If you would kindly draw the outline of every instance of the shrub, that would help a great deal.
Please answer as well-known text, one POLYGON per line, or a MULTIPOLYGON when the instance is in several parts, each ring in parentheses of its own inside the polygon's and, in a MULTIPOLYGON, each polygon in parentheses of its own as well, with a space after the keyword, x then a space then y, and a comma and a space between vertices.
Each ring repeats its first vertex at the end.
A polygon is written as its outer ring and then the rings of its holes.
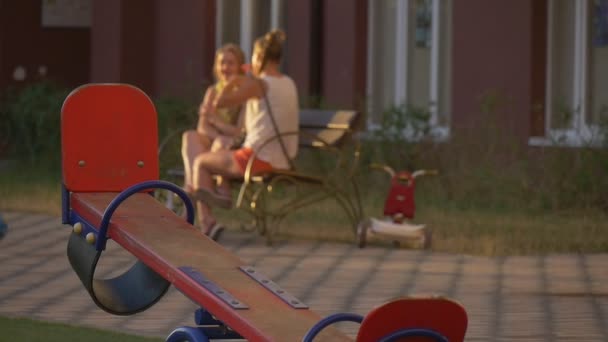
MULTIPOLYGON (((370 132, 364 144, 363 167, 372 162, 386 163, 397 169, 415 170, 419 168, 439 170, 439 177, 418 182, 417 196, 423 205, 432 205, 465 209, 474 208, 478 209, 528 211, 562 211, 587 209, 608 211, 608 125, 602 124, 588 146, 573 148, 561 146, 559 139, 550 147, 530 147, 521 138, 509 133, 503 123, 510 100, 496 93, 490 92, 480 100, 480 109, 485 119, 469 129, 461 127, 452 133, 449 141, 442 143, 433 142, 429 138, 428 112, 420 108, 405 106, 391 108, 383 113, 383 120, 375 131, 370 132)), ((384 195, 386 181, 386 176, 364 172, 362 177, 369 192, 379 192, 384 195)))
POLYGON ((421 142, 425 141, 429 136, 430 130, 430 126, 429 122, 430 114, 427 109, 410 105, 393 106, 384 111, 382 115, 381 121, 378 126, 373 128, 368 135, 363 147, 364 154, 363 159, 365 163, 380 163, 389 165, 397 170, 404 169, 408 169, 413 170, 420 154, 422 145, 421 142))
POLYGON ((0 120, 4 123, 0 132, 2 137, 0 144, 4 143, 7 147, 7 151, 10 156, 30 162, 48 161, 53 163, 60 160, 60 114, 63 101, 68 94, 70 90, 49 82, 44 81, 28 85, 20 89, 11 88, 5 91, 2 98, 2 110, 0 110, 0 120))
MULTIPOLYGON (((42 81, 19 88, 9 88, 2 93, 0 99, 0 157, 4 156, 27 162, 46 163, 56 166, 60 160, 60 133, 61 107, 70 90, 49 81, 42 81)), ((176 98, 161 98, 154 101, 158 115, 158 125, 159 143, 167 141, 171 145, 169 156, 172 160, 179 158, 179 139, 169 139, 179 135, 184 130, 196 124, 198 103, 191 102, 176 98)))
POLYGON ((181 146, 181 135, 185 130, 194 128, 198 119, 198 103, 171 97, 164 97, 154 101, 158 115, 159 149, 159 159, 161 170, 164 174, 164 170, 175 167, 177 165, 181 165, 181 156, 180 152, 181 146))

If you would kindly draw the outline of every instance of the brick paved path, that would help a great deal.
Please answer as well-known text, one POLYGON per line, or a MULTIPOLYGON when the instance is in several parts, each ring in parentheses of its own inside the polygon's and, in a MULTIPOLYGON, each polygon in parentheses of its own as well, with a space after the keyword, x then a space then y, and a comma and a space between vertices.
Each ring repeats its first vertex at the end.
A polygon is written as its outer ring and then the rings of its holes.
MULTIPOLYGON (((354 245, 293 241, 278 243, 272 247, 266 247, 262 238, 249 234, 229 232, 222 237, 222 244, 259 269, 323 316, 337 312, 353 312, 364 314, 374 306, 393 297, 410 294, 441 294, 458 300, 466 307, 470 320, 466 341, 608 341, 608 255, 556 255, 533 257, 488 258, 383 248, 358 249, 354 245)), ((155 306, 143 313, 126 317, 111 316, 95 306, 69 266, 65 251, 70 228, 61 224, 59 218, 42 215, 21 213, 2 213, 9 226, 9 233, 0 243, 0 316, 25 317, 122 331, 135 334, 164 337, 174 328, 181 325, 192 325, 195 305, 174 289, 155 306)), ((129 266, 133 259, 116 245, 109 247, 102 257, 98 275, 110 275, 129 266)), ((340 327, 351 334, 355 334, 356 326, 348 324, 340 327)))

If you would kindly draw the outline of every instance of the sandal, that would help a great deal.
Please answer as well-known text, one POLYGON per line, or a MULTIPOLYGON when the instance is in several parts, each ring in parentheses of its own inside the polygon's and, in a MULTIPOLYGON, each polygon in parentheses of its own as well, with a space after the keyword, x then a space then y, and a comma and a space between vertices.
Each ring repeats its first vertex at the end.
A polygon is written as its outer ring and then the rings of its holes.
POLYGON ((196 189, 192 195, 193 200, 201 201, 211 206, 229 209, 232 207, 232 201, 231 197, 221 195, 211 191, 204 189, 196 189))
POLYGON ((217 242, 221 236, 225 228, 220 224, 216 224, 212 226, 208 234, 207 235, 208 237, 217 242))
MULTIPOLYGON (((193 197, 195 191, 193 187, 184 185, 181 189, 182 189, 193 204, 196 204, 194 203, 195 199, 193 197)), ((176 193, 171 194, 173 195, 175 199, 179 199, 181 200, 180 196, 176 193)))
POLYGON ((184 185, 182 188, 183 191, 190 196, 194 193, 194 189, 193 186, 188 185, 184 185))
POLYGON ((204 229, 203 234, 215 241, 218 241, 219 237, 220 237, 224 230, 224 227, 220 224, 216 222, 213 222, 213 223, 209 225, 204 229))

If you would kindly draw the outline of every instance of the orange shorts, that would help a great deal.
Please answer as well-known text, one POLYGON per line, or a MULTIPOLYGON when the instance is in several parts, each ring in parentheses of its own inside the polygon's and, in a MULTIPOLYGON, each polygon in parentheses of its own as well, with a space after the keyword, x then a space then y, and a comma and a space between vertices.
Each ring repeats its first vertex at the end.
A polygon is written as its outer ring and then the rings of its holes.
MULTIPOLYGON (((244 174, 246 170, 249 159, 252 158, 254 151, 250 148, 241 148, 233 151, 233 157, 237 165, 240 167, 242 174, 244 174)), ((267 162, 256 158, 253 162, 252 169, 252 174, 257 174, 273 170, 273 167, 267 162)))

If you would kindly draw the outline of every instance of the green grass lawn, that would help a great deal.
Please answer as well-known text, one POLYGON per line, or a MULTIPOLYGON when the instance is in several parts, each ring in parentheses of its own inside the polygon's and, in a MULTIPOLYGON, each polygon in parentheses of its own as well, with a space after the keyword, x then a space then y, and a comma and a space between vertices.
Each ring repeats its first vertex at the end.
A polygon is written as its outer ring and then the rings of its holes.
POLYGON ((61 211, 61 173, 60 166, 37 166, 37 168, 16 161, 7 162, 0 169, 0 211, 10 210, 13 211, 26 211, 45 213, 53 215, 60 215, 61 211))
MULTIPOLYGON (((559 213, 539 212, 521 212, 513 210, 491 210, 448 208, 432 204, 418 206, 415 223, 425 224, 433 229, 432 251, 487 256, 548 254, 553 253, 589 253, 608 252, 608 222, 605 214, 599 212, 579 210, 559 213)), ((280 234, 287 238, 341 241, 354 244, 354 238, 346 217, 335 203, 328 201, 320 205, 304 209, 290 216, 282 223, 280 234)), ((238 229, 247 217, 223 210, 219 215, 220 219, 233 229, 238 229)), ((376 204, 368 204, 366 207, 368 215, 378 217, 382 209, 376 204)), ((371 244, 391 246, 391 241, 374 240, 371 244)), ((414 242, 410 247, 417 247, 414 242)))
MULTIPOLYGON (((490 256, 503 255, 522 255, 556 253, 587 253, 608 252, 608 216, 599 210, 574 209, 560 212, 509 208, 480 208, 475 206, 436 200, 424 196, 425 192, 430 193, 432 189, 427 191, 426 184, 432 184, 430 180, 418 184, 419 198, 417 205, 416 222, 426 224, 434 230, 432 251, 490 256)), ((48 168, 42 171, 16 165, 0 171, 0 211, 29 211, 46 213, 59 216, 61 208, 60 183, 60 171, 56 168, 48 168)), ((346 217, 339 206, 332 201, 325 201, 296 212, 284 220, 279 234, 288 239, 313 239, 354 243, 354 237, 346 217)), ((361 192, 367 216, 379 217, 382 209, 384 191, 368 186, 361 192)), ((249 219, 244 212, 217 210, 219 220, 231 229, 237 229, 249 219)), ((390 241, 372 241, 372 243, 391 245, 390 241)))
POLYGON ((64 324, 37 321, 26 319, 21 319, 0 317, 0 342, 19 341, 35 342, 39 341, 50 342, 77 342, 81 341, 94 342, 104 342, 108 341, 117 342, 144 342, 163 341, 163 339, 134 336, 113 332, 96 329, 77 327, 64 324))

